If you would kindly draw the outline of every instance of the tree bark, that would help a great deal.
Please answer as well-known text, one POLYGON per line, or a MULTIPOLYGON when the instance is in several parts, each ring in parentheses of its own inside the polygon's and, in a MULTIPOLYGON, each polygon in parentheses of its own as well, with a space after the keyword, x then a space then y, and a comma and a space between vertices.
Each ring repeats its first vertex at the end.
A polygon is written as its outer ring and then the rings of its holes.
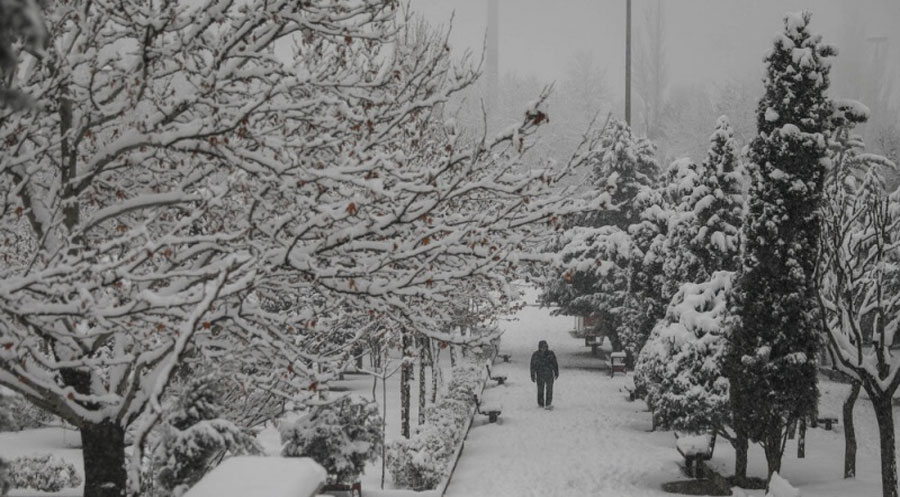
POLYGON ((861 388, 861 383, 854 381, 850 392, 843 405, 843 418, 845 445, 844 468, 844 478, 854 478, 856 474, 856 461, 857 445, 853 415, 853 410, 861 388))
POLYGON ((125 493, 127 482, 127 475, 125 467, 125 429, 110 421, 105 421, 99 424, 87 424, 81 427, 80 431, 82 439, 83 463, 85 475, 84 497, 122 497, 125 493))
POLYGON ((747 477, 748 458, 749 442, 748 438, 744 432, 736 430, 735 438, 733 444, 736 454, 734 474, 735 479, 738 483, 742 483, 746 481, 747 477))
POLYGON ((429 362, 431 369, 431 380, 432 384, 431 399, 431 403, 434 404, 437 400, 437 395, 439 387, 438 379, 439 375, 438 369, 439 365, 440 349, 435 350, 433 341, 430 337, 428 340, 429 362))
POLYGON ((780 467, 783 453, 782 436, 781 430, 787 427, 780 426, 769 430, 764 445, 764 450, 767 463, 767 481, 770 481, 773 474, 780 471, 780 467))
POLYGON ((898 487, 895 442, 895 431, 892 413, 892 400, 890 395, 871 395, 878 392, 869 392, 874 407, 880 435, 882 479, 882 489, 883 497, 898 497, 898 487))
POLYGON ((797 455, 798 459, 801 458, 805 458, 805 447, 807 428, 807 423, 806 418, 802 418, 799 422, 799 431, 798 444, 797 455))
POLYGON ((456 346, 450 343, 449 348, 449 353, 450 357, 451 367, 455 367, 457 364, 457 359, 456 346))
POLYGON ((401 341, 402 349, 401 380, 401 435, 405 438, 410 438, 411 399, 411 388, 410 384, 412 380, 413 366, 409 360, 412 355, 412 339, 409 332, 404 329, 401 341))
POLYGON ((426 380, 427 356, 426 348, 428 344, 424 337, 419 339, 419 361, 418 380, 419 388, 417 420, 419 425, 425 424, 425 410, 427 398, 426 380))

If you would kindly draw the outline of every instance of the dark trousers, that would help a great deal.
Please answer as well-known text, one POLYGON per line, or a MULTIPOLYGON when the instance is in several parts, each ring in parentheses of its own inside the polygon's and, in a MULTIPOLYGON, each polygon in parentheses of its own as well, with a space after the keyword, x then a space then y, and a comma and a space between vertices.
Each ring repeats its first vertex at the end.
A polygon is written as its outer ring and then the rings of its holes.
POLYGON ((546 376, 538 375, 536 379, 537 387, 537 399, 538 405, 542 407, 546 406, 550 406, 552 402, 554 377, 551 375, 546 376))

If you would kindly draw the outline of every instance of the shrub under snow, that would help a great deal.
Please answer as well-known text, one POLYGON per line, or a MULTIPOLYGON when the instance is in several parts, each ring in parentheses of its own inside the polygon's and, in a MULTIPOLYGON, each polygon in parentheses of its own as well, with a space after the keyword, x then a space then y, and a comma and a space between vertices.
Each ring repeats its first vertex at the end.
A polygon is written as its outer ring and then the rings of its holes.
POLYGON ((8 461, 0 460, 0 495, 5 495, 10 488, 31 489, 46 492, 57 492, 65 488, 78 487, 82 482, 81 477, 72 464, 59 457, 47 454, 38 456, 24 456, 8 461))
POLYGON ((310 457, 327 470, 329 483, 349 483, 355 481, 364 470, 366 462, 377 457, 383 441, 381 430, 382 419, 378 412, 377 404, 359 397, 345 396, 334 402, 312 408, 309 414, 288 425, 281 428, 281 437, 283 445, 282 455, 288 457, 310 457))
POLYGON ((654 413, 654 421, 660 427, 696 432, 714 429, 727 422, 729 413, 729 383, 722 371, 725 349, 725 321, 727 314, 727 294, 731 291, 733 272, 721 271, 713 274, 709 281, 698 284, 684 284, 672 300, 665 319, 657 324, 639 358, 635 373, 635 385, 646 391, 646 398, 654 413))
POLYGON ((464 434, 464 429, 474 410, 474 397, 484 380, 484 364, 467 362, 453 368, 451 380, 448 385, 447 397, 425 409, 425 423, 415 428, 409 439, 401 439, 393 442, 387 447, 386 463, 395 484, 401 487, 417 490, 433 489, 445 478, 449 471, 455 451, 464 434))

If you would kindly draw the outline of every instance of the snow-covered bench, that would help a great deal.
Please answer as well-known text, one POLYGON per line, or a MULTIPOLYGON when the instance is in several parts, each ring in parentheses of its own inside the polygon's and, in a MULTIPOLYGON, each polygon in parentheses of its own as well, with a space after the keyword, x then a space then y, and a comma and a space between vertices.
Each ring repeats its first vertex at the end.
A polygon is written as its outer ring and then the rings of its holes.
POLYGON ((510 361, 511 355, 512 354, 498 354, 498 357, 502 358, 504 362, 508 363, 510 361))
POLYGON ((716 434, 703 434, 681 435, 674 431, 676 442, 676 448, 685 460, 685 469, 688 475, 693 478, 697 478, 701 476, 701 466, 702 462, 711 459, 716 441, 716 434))
POLYGON ((615 372, 620 372, 627 375, 626 362, 626 353, 623 351, 619 351, 617 352, 612 352, 609 357, 610 376, 614 376, 615 372))
POLYGON ((501 413, 500 407, 487 404, 482 404, 480 400, 477 395, 474 397, 476 408, 476 413, 483 415, 488 416, 489 423, 493 423, 497 421, 501 413))
POLYGON ((347 494, 351 497, 361 497, 362 495, 360 481, 352 484, 343 484, 339 483, 327 484, 323 487, 322 492, 327 492, 330 496, 332 492, 342 492, 347 494))
POLYGON ((826 431, 831 431, 833 426, 838 423, 838 418, 831 416, 824 416, 822 417, 818 417, 815 419, 815 423, 813 423, 813 428, 817 427, 819 424, 823 424, 826 431))
POLYGON ((500 385, 504 385, 506 380, 507 380, 507 376, 503 375, 493 375, 490 366, 486 364, 486 367, 489 379, 495 381, 500 385))

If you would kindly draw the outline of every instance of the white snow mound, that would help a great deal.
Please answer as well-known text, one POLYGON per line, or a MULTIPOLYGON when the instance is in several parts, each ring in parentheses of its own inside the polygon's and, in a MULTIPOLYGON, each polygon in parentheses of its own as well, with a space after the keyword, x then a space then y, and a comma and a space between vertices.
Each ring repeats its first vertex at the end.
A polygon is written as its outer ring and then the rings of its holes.
POLYGON ((792 486, 788 481, 783 478, 776 472, 772 476, 769 486, 769 490, 765 497, 800 497, 800 493, 798 489, 792 486))
POLYGON ((243 456, 237 456, 227 459, 209 473, 184 495, 184 497, 247 497, 251 496, 280 497, 310 497, 317 493, 327 478, 326 470, 311 458, 243 456))

